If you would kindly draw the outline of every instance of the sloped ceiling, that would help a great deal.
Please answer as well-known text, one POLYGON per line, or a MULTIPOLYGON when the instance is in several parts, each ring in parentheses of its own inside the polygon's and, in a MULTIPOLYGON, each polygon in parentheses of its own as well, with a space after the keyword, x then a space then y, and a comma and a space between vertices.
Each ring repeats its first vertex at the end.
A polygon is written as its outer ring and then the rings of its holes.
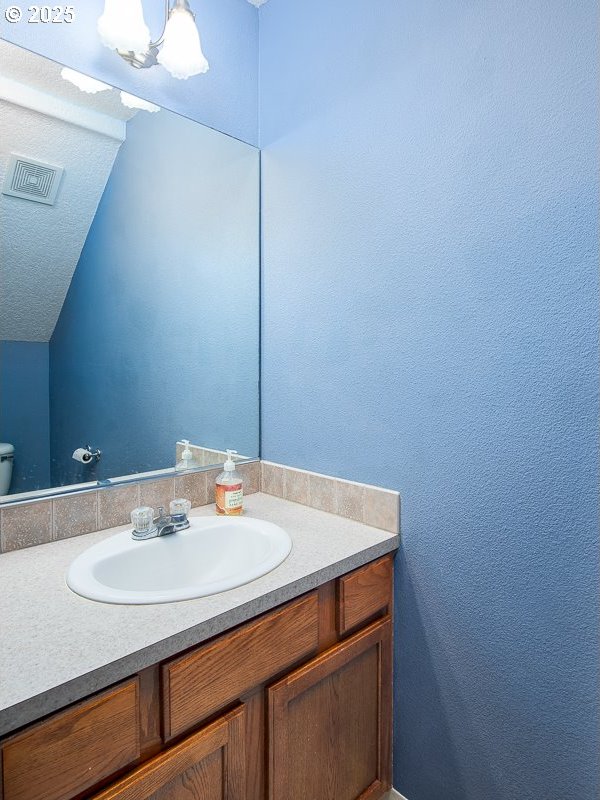
POLYGON ((0 340, 33 341, 49 341, 57 321, 83 246, 125 132, 125 121, 135 113, 122 105, 117 91, 86 95, 60 77, 60 66, 42 57, 0 40, 0 188, 3 183, 10 153, 65 168, 55 205, 51 206, 0 194, 0 340))

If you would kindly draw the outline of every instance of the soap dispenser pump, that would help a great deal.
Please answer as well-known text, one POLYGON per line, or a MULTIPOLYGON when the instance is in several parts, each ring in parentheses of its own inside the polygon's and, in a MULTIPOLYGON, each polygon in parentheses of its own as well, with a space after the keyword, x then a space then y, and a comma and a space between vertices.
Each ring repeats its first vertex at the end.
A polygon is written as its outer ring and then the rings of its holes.
POLYGON ((181 459, 176 465, 176 470, 181 471, 189 470, 194 467, 194 456, 192 451, 189 446, 191 441, 183 439, 180 443, 184 444, 184 449, 181 455, 181 459))
POLYGON ((220 515, 241 515, 243 508, 243 479, 240 473, 236 471, 236 466, 232 456, 238 453, 234 450, 227 450, 227 459, 224 464, 224 468, 217 478, 215 484, 215 491, 216 513, 220 515))

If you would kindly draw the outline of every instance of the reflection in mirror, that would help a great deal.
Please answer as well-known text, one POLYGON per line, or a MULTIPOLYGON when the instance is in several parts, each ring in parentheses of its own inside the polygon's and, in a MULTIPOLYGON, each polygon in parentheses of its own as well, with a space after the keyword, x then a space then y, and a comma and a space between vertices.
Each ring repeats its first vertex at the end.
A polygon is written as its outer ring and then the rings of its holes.
POLYGON ((124 105, 118 91, 110 88, 87 94, 61 76, 61 66, 6 42, 0 42, 0 443, 0 493, 9 502, 18 493, 112 479, 176 467, 186 439, 195 445, 192 467, 216 463, 228 446, 246 457, 258 456, 259 196, 259 158, 257 149, 168 111, 135 109, 124 105))

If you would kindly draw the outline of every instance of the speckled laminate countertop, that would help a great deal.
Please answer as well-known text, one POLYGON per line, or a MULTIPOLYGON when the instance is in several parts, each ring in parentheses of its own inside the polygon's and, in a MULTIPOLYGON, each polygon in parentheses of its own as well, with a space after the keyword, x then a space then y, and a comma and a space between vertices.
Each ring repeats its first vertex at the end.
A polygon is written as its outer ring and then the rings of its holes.
MULTIPOLYGON (((207 597, 173 603, 131 606, 99 603, 77 596, 66 586, 65 575, 72 560, 89 546, 121 530, 126 526, 0 555, 0 736, 243 622, 399 547, 399 538, 389 532, 261 493, 245 497, 245 515, 272 521, 285 529, 294 541, 291 555, 274 571, 242 587, 207 597)), ((189 516, 214 515, 214 505, 194 509, 189 516)))

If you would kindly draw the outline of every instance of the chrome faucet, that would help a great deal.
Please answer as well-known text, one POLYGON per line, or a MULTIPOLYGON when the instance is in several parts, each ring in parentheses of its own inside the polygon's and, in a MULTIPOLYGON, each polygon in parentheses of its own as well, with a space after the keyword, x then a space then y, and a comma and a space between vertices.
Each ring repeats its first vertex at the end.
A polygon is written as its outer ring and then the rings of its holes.
POLYGON ((183 499, 177 499, 170 502, 170 514, 166 514, 163 506, 158 508, 158 515, 154 518, 154 510, 149 507, 142 507, 134 509, 131 513, 131 519, 134 526, 131 537, 135 540, 142 540, 169 535, 186 529, 190 527, 188 516, 191 505, 190 501, 183 499))

